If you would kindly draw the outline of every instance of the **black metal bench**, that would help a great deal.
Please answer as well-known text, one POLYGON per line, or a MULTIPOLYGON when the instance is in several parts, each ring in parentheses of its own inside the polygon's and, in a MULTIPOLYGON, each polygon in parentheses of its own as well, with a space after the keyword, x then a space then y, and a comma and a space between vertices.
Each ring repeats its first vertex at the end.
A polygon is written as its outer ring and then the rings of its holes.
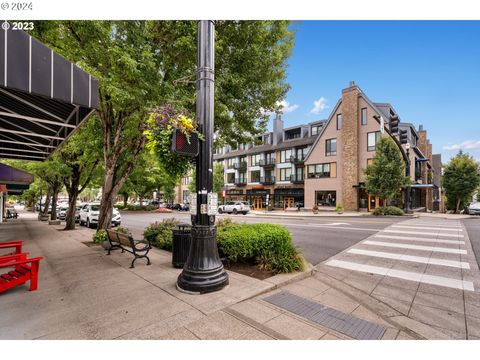
POLYGON ((151 247, 149 240, 134 240, 131 233, 127 234, 117 231, 113 229, 106 229, 107 236, 110 246, 108 249, 108 255, 110 255, 111 250, 121 249, 123 254, 124 250, 134 255, 135 257, 132 262, 130 268, 134 268, 134 264, 137 258, 147 258, 147 265, 151 264, 149 257, 147 256, 149 251, 151 247))

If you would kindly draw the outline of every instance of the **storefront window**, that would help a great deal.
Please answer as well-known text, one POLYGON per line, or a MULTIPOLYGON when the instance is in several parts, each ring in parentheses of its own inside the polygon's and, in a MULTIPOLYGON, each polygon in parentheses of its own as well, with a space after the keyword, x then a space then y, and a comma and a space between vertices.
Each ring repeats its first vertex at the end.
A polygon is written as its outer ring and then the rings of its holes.
POLYGON ((317 191, 315 192, 316 204, 319 206, 336 206, 336 191, 317 191))
POLYGON ((300 207, 304 207, 304 189, 298 188, 294 188, 290 189, 275 189, 274 192, 274 204, 273 204, 275 208, 300 207))

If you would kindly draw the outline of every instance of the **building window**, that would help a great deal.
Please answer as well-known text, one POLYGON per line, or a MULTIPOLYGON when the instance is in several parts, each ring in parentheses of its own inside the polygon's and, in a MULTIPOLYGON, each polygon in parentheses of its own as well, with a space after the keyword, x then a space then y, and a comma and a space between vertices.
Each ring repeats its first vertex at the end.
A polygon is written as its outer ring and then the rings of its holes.
POLYGON ((260 182, 260 171, 256 170, 258 171, 251 171, 251 182, 260 182))
POLYGON ((337 114, 337 130, 341 130, 342 126, 342 114, 337 114))
POLYGON ((376 131, 378 132, 371 132, 367 134, 368 138, 367 139, 367 151, 375 151, 376 149, 376 145, 379 141, 381 137, 381 135, 380 131, 376 131))
POLYGON ((336 206, 336 191, 315 191, 315 202, 317 206, 336 206))
POLYGON ((247 183, 247 173, 245 172, 239 172, 239 175, 238 182, 243 184, 247 183))
POLYGON ((321 126, 322 125, 316 125, 311 127, 311 136, 316 136, 320 132, 321 126))
POLYGON ((283 163, 290 162, 290 158, 292 154, 292 150, 290 149, 286 150, 282 150, 280 154, 280 162, 283 163))
POLYGON ((307 172, 307 178, 325 178, 336 177, 336 163, 326 163, 322 164, 308 165, 307 172))
POLYGON ((280 181, 290 181, 291 175, 291 168, 281 168, 280 171, 280 181))
POLYGON ((337 153, 337 139, 330 139, 326 140, 326 156, 335 156, 337 153))
POLYGON ((227 183, 232 184, 234 183, 235 179, 235 173, 227 173, 227 183))
POLYGON ((361 111, 361 125, 366 125, 367 123, 367 108, 362 108, 361 111))
POLYGON ((236 162, 236 159, 234 158, 229 158, 227 161, 227 169, 233 169, 236 162))
POLYGON ((260 162, 262 156, 260 155, 262 154, 254 154, 256 155, 251 155, 250 160, 250 166, 258 166, 260 162))
POLYGON ((184 203, 188 203, 189 195, 190 194, 189 190, 184 190, 183 189, 182 200, 184 203))

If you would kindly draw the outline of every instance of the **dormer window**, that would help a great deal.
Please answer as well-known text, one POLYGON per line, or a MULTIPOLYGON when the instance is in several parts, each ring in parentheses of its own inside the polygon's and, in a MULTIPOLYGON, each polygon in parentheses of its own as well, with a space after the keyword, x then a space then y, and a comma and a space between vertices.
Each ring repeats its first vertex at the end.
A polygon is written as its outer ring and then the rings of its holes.
POLYGON ((285 133, 285 140, 289 140, 294 139, 301 138, 301 128, 295 128, 297 129, 286 130, 285 133))

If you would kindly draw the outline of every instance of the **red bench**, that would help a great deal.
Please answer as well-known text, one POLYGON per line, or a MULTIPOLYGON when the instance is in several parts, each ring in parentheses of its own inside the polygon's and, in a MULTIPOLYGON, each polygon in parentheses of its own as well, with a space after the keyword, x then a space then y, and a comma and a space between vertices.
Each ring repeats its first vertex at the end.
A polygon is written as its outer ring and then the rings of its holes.
POLYGON ((16 241, 0 242, 0 249, 2 249, 15 248, 15 252, 11 253, 14 254, 21 254, 22 252, 23 240, 14 240, 16 241))
POLYGON ((30 291, 35 291, 38 287, 38 278, 39 264, 42 257, 27 259, 27 253, 22 253, 22 249, 23 241, 19 240, 17 241, 13 241, 0 243, 0 249, 15 248, 15 252, 7 255, 0 255, 0 269, 7 268, 12 268, 14 269, 0 275, 0 293, 18 285, 21 285, 30 280, 30 291))

